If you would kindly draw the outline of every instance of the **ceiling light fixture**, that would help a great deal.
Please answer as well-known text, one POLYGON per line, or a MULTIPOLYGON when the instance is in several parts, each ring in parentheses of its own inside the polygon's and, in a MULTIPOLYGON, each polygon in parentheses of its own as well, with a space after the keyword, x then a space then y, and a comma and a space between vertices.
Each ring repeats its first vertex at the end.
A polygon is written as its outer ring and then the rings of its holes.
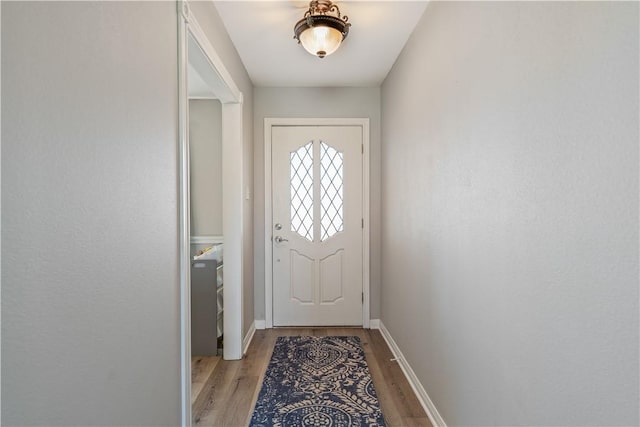
POLYGON ((338 6, 327 0, 312 0, 309 5, 309 9, 305 13, 303 18, 297 22, 294 28, 294 37, 308 52, 321 58, 331 54, 336 51, 342 42, 347 37, 351 24, 347 22, 349 20, 347 16, 342 17, 338 6))

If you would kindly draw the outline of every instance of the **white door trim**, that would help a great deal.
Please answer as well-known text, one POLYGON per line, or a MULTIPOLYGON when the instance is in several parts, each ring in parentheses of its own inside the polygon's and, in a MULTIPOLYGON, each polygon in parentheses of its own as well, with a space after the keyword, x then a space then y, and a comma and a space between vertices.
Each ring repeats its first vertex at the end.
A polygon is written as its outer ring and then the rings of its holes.
POLYGON ((369 328, 370 324, 370 209, 370 151, 369 118, 264 118, 264 125, 265 209, 265 316, 266 328, 273 328, 273 306, 272 235, 272 164, 271 160, 272 138, 272 127, 277 126, 361 126, 363 138, 363 213, 364 220, 363 241, 363 315, 363 328, 369 328))
POLYGON ((181 406, 181 426, 186 427, 191 426, 191 372, 190 241, 189 149, 188 138, 188 101, 187 80, 190 44, 193 49, 200 49, 199 66, 206 67, 208 82, 222 105, 223 222, 225 277, 224 346, 224 359, 242 359, 242 332, 242 284, 244 231, 243 226, 243 152, 242 113, 243 97, 213 46, 192 14, 187 1, 179 0, 177 4, 178 10, 178 61, 179 151, 179 200, 180 302, 181 406))

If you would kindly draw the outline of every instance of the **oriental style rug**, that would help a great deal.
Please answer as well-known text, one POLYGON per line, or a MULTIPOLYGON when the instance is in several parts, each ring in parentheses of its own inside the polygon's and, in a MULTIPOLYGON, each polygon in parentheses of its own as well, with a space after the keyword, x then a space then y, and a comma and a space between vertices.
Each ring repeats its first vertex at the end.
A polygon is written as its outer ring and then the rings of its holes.
POLYGON ((314 337, 308 336, 278 337, 275 346, 250 423, 250 427, 280 426, 284 427, 303 426, 334 426, 338 427, 357 426, 385 426, 384 420, 359 338, 355 336, 314 337))

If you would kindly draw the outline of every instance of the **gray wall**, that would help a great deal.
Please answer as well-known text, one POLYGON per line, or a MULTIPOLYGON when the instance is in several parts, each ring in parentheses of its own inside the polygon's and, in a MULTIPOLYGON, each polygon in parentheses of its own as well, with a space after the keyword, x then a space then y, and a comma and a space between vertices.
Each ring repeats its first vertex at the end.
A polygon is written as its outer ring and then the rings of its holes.
POLYGON ((223 23, 212 1, 194 1, 190 3, 192 12, 223 62, 244 97, 243 108, 243 154, 243 185, 245 189, 245 194, 249 193, 249 199, 245 197, 243 209, 244 213, 243 236, 243 334, 246 334, 254 320, 254 286, 253 279, 254 275, 253 252, 253 112, 253 85, 239 56, 226 31, 223 23))
POLYGON ((2 2, 2 425, 176 425, 180 422, 177 163, 177 40, 175 3, 167 2, 153 3, 118 2, 2 2))
POLYGON ((380 218, 380 88, 273 88, 259 87, 254 89, 254 117, 255 193, 254 208, 255 220, 254 224, 255 252, 255 319, 265 319, 264 282, 265 259, 264 248, 265 231, 264 222, 265 196, 264 191, 264 117, 336 118, 365 117, 370 118, 370 218, 371 232, 370 241, 371 251, 370 288, 371 318, 380 318, 380 241, 378 233, 380 218))
POLYGON ((432 2, 382 87, 382 279, 382 319, 449 425, 638 425, 638 93, 638 3, 432 2))
MULTIPOLYGON (((178 425, 180 421, 180 359, 179 326, 177 104, 177 22, 175 2, 2 2, 2 21, 2 421, 2 425, 178 425)), ((245 182, 252 187, 253 112, 251 83, 211 2, 191 4, 195 15, 244 95, 245 182)), ((245 205, 244 294, 245 332, 253 319, 252 200, 245 205)))
POLYGON ((189 135, 190 169, 191 221, 191 236, 222 235, 222 152, 221 137, 222 121, 220 100, 189 100, 189 135))

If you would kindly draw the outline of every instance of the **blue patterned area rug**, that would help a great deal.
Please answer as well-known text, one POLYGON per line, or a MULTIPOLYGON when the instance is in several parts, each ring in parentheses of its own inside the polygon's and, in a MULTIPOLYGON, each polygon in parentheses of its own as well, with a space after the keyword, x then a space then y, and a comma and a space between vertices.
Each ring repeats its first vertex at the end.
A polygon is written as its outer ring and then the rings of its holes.
POLYGON ((308 336, 278 337, 257 401, 249 427, 278 426, 286 427, 301 426, 334 426, 338 427, 357 426, 385 426, 384 420, 359 338, 355 336, 312 337, 308 336))

